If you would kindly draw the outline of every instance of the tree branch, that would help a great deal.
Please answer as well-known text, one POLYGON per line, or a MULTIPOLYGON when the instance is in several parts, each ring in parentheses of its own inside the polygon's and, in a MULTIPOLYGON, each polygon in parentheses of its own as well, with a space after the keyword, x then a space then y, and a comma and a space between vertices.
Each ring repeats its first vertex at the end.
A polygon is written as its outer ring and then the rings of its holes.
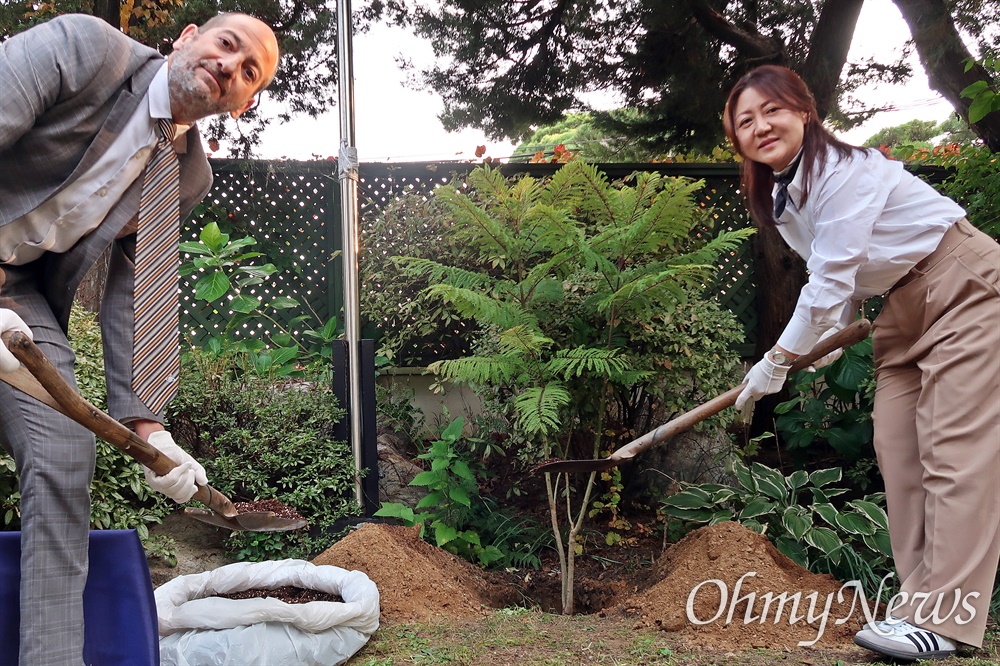
POLYGON ((812 34, 809 52, 802 73, 803 78, 809 86, 815 98, 818 111, 821 118, 826 116, 834 101, 842 70, 846 61, 864 0, 827 0, 824 4, 817 24, 812 34))
MULTIPOLYGON (((969 85, 978 81, 987 81, 991 89, 996 90, 996 83, 985 69, 977 64, 965 72, 965 61, 973 57, 960 38, 945 0, 893 0, 909 27, 922 64, 928 75, 929 85, 949 101, 959 115, 967 122, 971 99, 961 97, 961 91, 969 85)), ((1000 113, 991 113, 978 122, 969 125, 984 141, 991 151, 1000 151, 1000 113)))
POLYGON ((749 32, 739 29, 722 14, 710 6, 707 0, 688 0, 688 4, 696 20, 710 35, 732 46, 752 64, 778 63, 785 64, 787 57, 784 43, 776 36, 766 37, 757 32, 749 32))

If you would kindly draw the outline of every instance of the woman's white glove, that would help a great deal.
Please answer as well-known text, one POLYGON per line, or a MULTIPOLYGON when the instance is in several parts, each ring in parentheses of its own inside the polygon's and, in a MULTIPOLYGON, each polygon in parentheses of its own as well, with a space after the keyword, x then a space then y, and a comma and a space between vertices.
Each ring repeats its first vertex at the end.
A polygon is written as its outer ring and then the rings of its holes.
POLYGON ((737 410, 742 410, 748 402, 755 402, 764 396, 778 392, 784 384, 790 367, 777 365, 766 356, 752 367, 744 379, 746 386, 737 398, 735 405, 737 410))
MULTIPOLYGON (((838 347, 833 351, 814 361, 809 367, 810 371, 814 372, 833 363, 843 355, 843 347, 838 347)), ((840 326, 835 326, 824 333, 818 340, 817 345, 839 332, 843 328, 840 326)))
POLYGON ((186 503, 197 491, 196 484, 207 485, 207 477, 203 466, 174 442, 169 432, 164 430, 151 433, 147 439, 148 443, 179 465, 164 476, 159 476, 147 467, 143 466, 146 481, 151 488, 181 504, 186 503))
MULTIPOLYGON (((0 308, 0 334, 9 331, 23 331, 31 340, 32 336, 31 331, 22 319, 12 310, 0 308)), ((1 341, 0 344, 0 372, 5 373, 16 371, 20 367, 20 363, 17 359, 7 348, 1 341)))

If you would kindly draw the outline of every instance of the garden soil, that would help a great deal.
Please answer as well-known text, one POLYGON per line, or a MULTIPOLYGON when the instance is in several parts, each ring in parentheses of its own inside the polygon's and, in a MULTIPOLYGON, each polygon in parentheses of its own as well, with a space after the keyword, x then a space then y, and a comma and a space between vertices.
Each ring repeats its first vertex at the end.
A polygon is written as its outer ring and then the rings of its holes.
MULTIPOLYGON (((674 633, 690 646, 717 649, 744 649, 752 647, 794 650, 800 641, 812 641, 820 631, 820 616, 828 601, 832 602, 818 647, 847 646, 862 623, 858 605, 852 618, 836 626, 836 619, 848 617, 852 596, 837 604, 837 593, 842 585, 831 577, 812 574, 778 552, 766 538, 732 522, 698 529, 668 549, 652 569, 641 570, 631 581, 589 578, 578 574, 577 591, 605 586, 607 604, 599 616, 633 619, 635 628, 655 628, 674 633), (779 616, 777 599, 765 612, 762 596, 770 592, 775 597, 784 593, 788 599, 779 616), (691 595, 693 617, 702 622, 720 614, 714 621, 699 625, 688 620, 686 606, 691 595), (749 621, 745 621, 749 596, 753 592, 749 621), (693 596, 691 591, 705 581, 716 581, 702 585, 693 596), (733 594, 742 576, 738 595, 733 594)), ((500 581, 455 556, 420 539, 418 529, 367 522, 312 561, 365 572, 376 584, 380 592, 382 617, 387 622, 416 622, 439 618, 474 618, 490 610, 521 602, 531 594, 515 581, 500 581)))
POLYGON ((823 633, 816 645, 831 647, 850 643, 864 622, 860 602, 854 605, 852 617, 853 590, 845 590, 843 603, 837 600, 842 584, 830 576, 813 574, 779 552, 767 538, 736 523, 728 522, 696 530, 668 549, 649 576, 651 584, 646 590, 638 590, 610 611, 636 618, 636 628, 656 628, 677 633, 688 646, 721 649, 767 648, 795 650, 800 642, 811 642, 823 633), (783 595, 787 602, 782 606, 777 595, 783 595), (824 626, 821 618, 829 605, 824 626))
POLYGON ((363 571, 379 589, 382 620, 397 622, 420 622, 435 619, 477 617, 494 608, 500 608, 517 602, 516 592, 507 586, 489 582, 481 570, 453 555, 422 540, 419 535, 419 527, 410 528, 366 522, 311 561, 318 565, 333 565, 344 569, 363 571))

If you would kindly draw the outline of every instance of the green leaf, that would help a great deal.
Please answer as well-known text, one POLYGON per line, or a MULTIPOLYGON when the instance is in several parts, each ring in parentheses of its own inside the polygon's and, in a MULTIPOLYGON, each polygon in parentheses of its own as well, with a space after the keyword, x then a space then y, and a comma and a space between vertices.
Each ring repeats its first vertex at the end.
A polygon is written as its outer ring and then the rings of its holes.
POLYGON ((273 274, 278 271, 277 267, 273 264, 269 263, 261 266, 251 266, 241 267, 236 271, 254 278, 258 278, 262 279, 270 277, 273 274))
POLYGON ((783 501, 787 499, 788 495, 784 477, 778 471, 755 461, 751 466, 751 471, 755 479, 759 491, 764 494, 774 499, 783 501))
POLYGON ((229 306, 233 311, 248 314, 257 310, 261 303, 260 299, 256 297, 247 296, 242 294, 235 297, 229 302, 229 306))
POLYGON ((758 487, 753 475, 745 464, 738 459, 734 458, 731 461, 733 472, 742 487, 754 493, 758 492, 758 487))
POLYGON ((475 478, 468 465, 464 460, 455 460, 452 464, 451 469, 452 473, 461 478, 470 481, 475 481, 475 478))
POLYGON ((338 319, 335 317, 331 317, 325 324, 321 333, 324 340, 332 340, 337 335, 338 327, 338 319))
POLYGON ((987 91, 975 97, 969 107, 969 123, 973 124, 978 122, 993 111, 993 99, 995 94, 991 91, 987 91))
POLYGON ((861 388, 863 383, 868 380, 872 366, 869 358, 856 354, 845 354, 832 368, 827 378, 842 388, 849 389, 850 393, 857 393, 861 388))
POLYGON ((432 486, 444 480, 439 472, 431 471, 425 471, 416 475, 409 485, 414 486, 432 486))
POLYGON ((810 474, 810 480, 815 487, 822 487, 830 483, 839 482, 842 478, 842 468, 825 468, 827 469, 816 470, 810 474))
POLYGON ((458 417, 450 423, 441 435, 441 439, 447 442, 454 442, 461 438, 464 427, 464 417, 458 417))
POLYGON ((726 487, 718 490, 711 491, 711 502, 714 504, 720 504, 729 501, 738 496, 738 492, 731 488, 726 487))
POLYGON ((791 534, 794 539, 800 540, 806 532, 812 525, 811 519, 806 511, 802 507, 795 505, 786 508, 782 514, 782 524, 786 531, 791 534))
POLYGON ((262 375, 267 374, 273 364, 273 358, 268 354, 259 354, 254 360, 254 365, 258 373, 262 375))
POLYGON ((505 557, 504 553, 495 546, 489 545, 482 551, 478 555, 481 564, 488 567, 490 565, 494 562, 501 560, 505 557))
POLYGON ((805 532, 803 537, 806 543, 818 549, 828 556, 832 556, 843 544, 841 540, 836 533, 831 529, 823 527, 813 527, 805 532))
POLYGON ((709 522, 709 525, 715 525, 724 522, 728 522, 734 520, 736 514, 731 510, 725 510, 720 512, 716 512, 715 514, 709 522))
POLYGON ((435 521, 435 537, 437 546, 440 547, 452 541, 456 538, 458 533, 456 529, 450 526, 444 524, 438 521, 435 521))
POLYGON ((850 534, 859 535, 869 535, 874 534, 876 530, 876 526, 863 515, 856 513, 851 513, 845 512, 838 515, 837 520, 837 524, 841 529, 850 534))
POLYGON ((808 473, 803 470, 795 470, 787 479, 787 483, 790 489, 794 490, 805 486, 809 479, 808 473))
POLYGON ((888 530, 888 519, 885 511, 879 506, 872 502, 864 500, 855 500, 849 503, 849 504, 861 512, 878 527, 884 530, 888 530))
POLYGON ((469 493, 462 486, 454 486, 449 489, 449 497, 460 504, 467 507, 471 507, 471 499, 469 493))
POLYGON ((374 513, 375 516, 399 518, 410 527, 414 522, 415 516, 412 509, 402 504, 396 503, 383 503, 380 509, 374 513))
POLYGON ((960 92, 960 96, 968 98, 974 98, 982 93, 989 91, 989 86, 987 82, 982 80, 974 82, 965 88, 960 92))
POLYGON ((711 510, 707 509, 683 509, 668 506, 664 508, 665 513, 680 519, 696 522, 710 522, 716 513, 711 510))
POLYGON ((221 272, 216 272, 198 280, 195 286, 195 297, 210 302, 216 301, 229 291, 230 287, 230 280, 221 272))
POLYGON ((891 540, 888 531, 880 528, 872 535, 863 535, 862 538, 865 544, 874 551, 879 553, 887 558, 892 558, 891 540))
POLYGON ((749 501, 740 513, 740 520, 756 517, 771 513, 777 505, 763 497, 758 496, 749 501))
POLYGON ((467 543, 470 544, 481 547, 481 540, 480 536, 476 531, 472 530, 467 530, 459 533, 457 536, 467 543))
POLYGON ((682 509, 694 509, 709 508, 714 505, 711 500, 703 494, 695 492, 694 489, 688 488, 664 499, 662 503, 668 507, 682 509))
POLYGON ((276 348, 272 353, 274 359, 274 363, 278 365, 283 365, 290 362, 298 356, 299 352, 298 347, 291 346, 293 347, 284 347, 276 348))
POLYGON ((200 242, 187 241, 179 243, 179 251, 183 253, 199 255, 207 255, 211 254, 211 250, 204 244, 200 242))
POLYGON ((228 240, 228 235, 222 233, 217 223, 211 221, 203 229, 200 235, 200 240, 214 252, 217 252, 228 240))
POLYGON ((811 508, 817 514, 827 523, 833 527, 838 527, 837 521, 838 511, 831 503, 825 502, 818 502, 820 503, 813 504, 811 508))
POLYGON ((432 492, 425 496, 420 500, 418 502, 415 508, 418 509, 429 507, 436 507, 444 501, 445 497, 441 492, 432 492))
POLYGON ((777 538, 774 542, 777 550, 789 558, 800 566, 808 568, 808 558, 805 550, 800 543, 787 537, 782 536, 777 538))
POLYGON ((268 307, 275 309, 288 309, 297 307, 301 304, 296 299, 288 297, 282 296, 274 299, 268 303, 268 307))

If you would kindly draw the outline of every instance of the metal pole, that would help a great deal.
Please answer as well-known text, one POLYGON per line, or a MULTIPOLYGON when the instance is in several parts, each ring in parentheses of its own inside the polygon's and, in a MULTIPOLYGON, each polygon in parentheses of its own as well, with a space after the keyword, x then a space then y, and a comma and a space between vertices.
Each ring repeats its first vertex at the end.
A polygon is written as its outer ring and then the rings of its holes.
POLYGON ((338 171, 341 189, 341 210, 344 299, 344 325, 348 360, 350 437, 355 469, 355 499, 363 506, 361 471, 362 452, 361 421, 361 386, 359 344, 360 340, 359 285, 357 253, 360 235, 357 201, 358 197, 358 162, 355 141, 352 27, 352 13, 350 0, 338 0, 337 9, 338 31, 338 69, 341 142, 338 159, 338 171))

